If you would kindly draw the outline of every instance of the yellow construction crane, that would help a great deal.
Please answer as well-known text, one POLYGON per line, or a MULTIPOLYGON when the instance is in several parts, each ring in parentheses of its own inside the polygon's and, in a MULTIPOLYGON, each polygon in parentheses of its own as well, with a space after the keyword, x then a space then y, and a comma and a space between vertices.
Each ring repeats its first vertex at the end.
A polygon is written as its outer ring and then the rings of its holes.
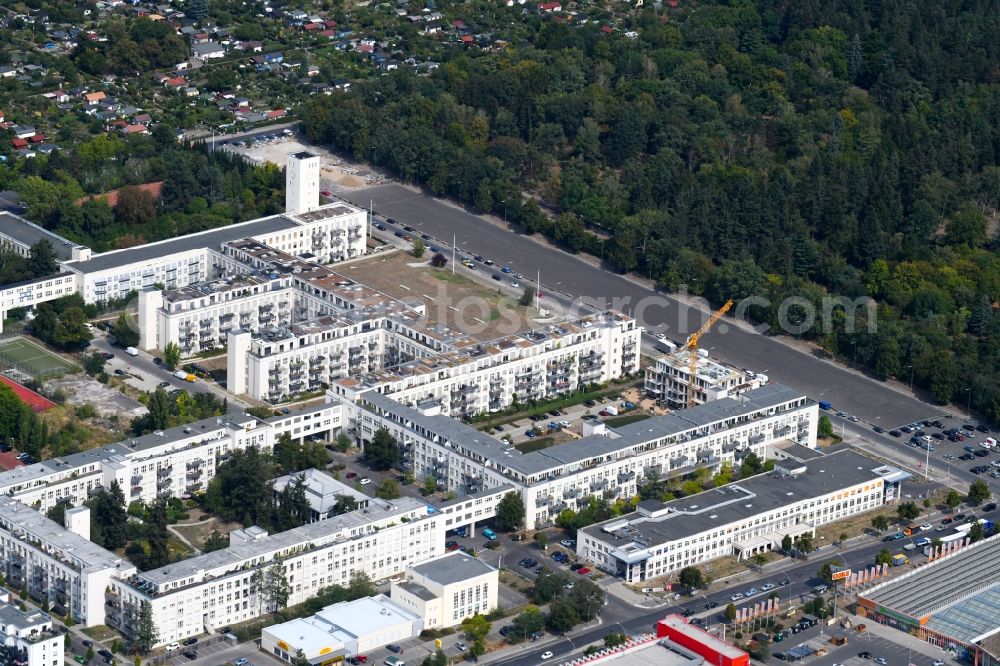
POLYGON ((700 338, 733 306, 734 300, 730 299, 711 315, 704 325, 700 327, 697 331, 690 335, 681 349, 689 352, 688 366, 689 374, 689 382, 687 390, 687 406, 691 408, 694 404, 696 390, 696 379, 698 356, 698 345, 700 338))

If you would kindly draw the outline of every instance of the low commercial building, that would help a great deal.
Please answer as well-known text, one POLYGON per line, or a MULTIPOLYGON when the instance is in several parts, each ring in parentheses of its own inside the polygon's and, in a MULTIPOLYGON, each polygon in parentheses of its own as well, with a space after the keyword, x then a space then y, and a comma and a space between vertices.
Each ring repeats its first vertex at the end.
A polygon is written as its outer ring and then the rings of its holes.
POLYGON ((749 655, 745 652, 705 631, 699 627, 691 625, 686 618, 676 614, 671 614, 656 624, 656 635, 660 638, 664 638, 677 645, 696 654, 704 659, 705 664, 712 666, 750 666, 749 655))
POLYGON ((371 497, 346 484, 341 482, 325 472, 313 468, 300 472, 279 477, 274 482, 273 489, 276 496, 282 492, 290 483, 301 483, 311 510, 311 522, 327 519, 345 512, 344 506, 352 507, 348 510, 364 509, 369 506, 371 497))
POLYGON ((993 536, 931 561, 922 566, 861 593, 858 597, 857 612, 863 617, 898 629, 940 648, 961 662, 992 665, 1000 663, 1000 569, 1000 536, 993 536))
POLYGON ((711 359, 706 350, 681 349, 658 356, 645 371, 644 389, 647 394, 670 408, 684 408, 689 406, 689 398, 696 405, 702 404, 727 397, 734 397, 767 384, 768 376, 733 367, 711 359), (692 387, 691 361, 694 356, 694 378, 692 387))
POLYGON ((44 515, 13 498, 0 495, 0 567, 7 584, 15 589, 26 589, 34 599, 47 599, 61 615, 70 615, 78 622, 87 626, 105 624, 105 590, 116 576, 131 576, 137 569, 127 560, 97 545, 51 520, 44 515))
POLYGON ((884 504, 887 496, 895 496, 894 487, 909 475, 897 469, 881 464, 850 449, 844 449, 834 453, 814 457, 807 462, 788 456, 777 462, 773 471, 670 502, 647 500, 640 502, 635 512, 579 530, 577 537, 577 555, 627 582, 639 582, 668 574, 721 557, 733 555, 740 559, 777 548, 786 535, 793 538, 806 533, 813 535, 817 526, 876 508, 884 504))
POLYGON ((650 418, 615 428, 597 425, 585 437, 526 454, 507 443, 444 415, 438 400, 427 400, 414 407, 398 403, 395 396, 368 389, 351 400, 332 389, 327 397, 344 405, 344 423, 362 443, 368 441, 383 427, 399 441, 404 462, 418 478, 435 477, 439 486, 464 496, 509 484, 521 494, 526 508, 526 527, 530 529, 551 523, 563 509, 580 509, 595 493, 612 499, 635 497, 642 479, 682 474, 700 467, 718 468, 724 462, 737 465, 749 452, 765 459, 776 444, 792 442, 815 448, 818 405, 800 393, 777 383, 745 393, 740 400, 725 398, 670 415, 650 418))
POLYGON ((37 609, 22 611, 12 605, 0 603, 0 662, 12 666, 63 666, 64 650, 64 637, 60 632, 54 631, 51 616, 37 609))
POLYGON ((402 573, 407 566, 437 557, 445 551, 440 516, 431 507, 413 498, 405 497, 389 501, 373 498, 369 507, 272 535, 257 526, 230 532, 230 547, 110 582, 107 623, 129 637, 135 634, 141 603, 149 602, 160 645, 255 618, 272 611, 280 602, 273 596, 274 582, 284 579, 288 585, 287 606, 300 603, 313 596, 320 589, 334 584, 347 586, 354 572, 363 572, 373 579, 388 578, 402 573))
POLYGON ((465 619, 479 613, 486 614, 498 607, 499 575, 497 569, 480 559, 472 557, 460 551, 456 551, 445 556, 408 567, 406 571, 406 580, 392 583, 391 595, 394 601, 418 614, 423 620, 425 628, 436 629, 458 625, 465 619))
POLYGON ((300 655, 311 664, 324 665, 340 662, 349 657, 357 656, 395 642, 402 641, 419 635, 423 628, 421 617, 399 605, 393 600, 382 594, 329 606, 312 616, 270 626, 262 630, 260 650, 290 663, 300 655))

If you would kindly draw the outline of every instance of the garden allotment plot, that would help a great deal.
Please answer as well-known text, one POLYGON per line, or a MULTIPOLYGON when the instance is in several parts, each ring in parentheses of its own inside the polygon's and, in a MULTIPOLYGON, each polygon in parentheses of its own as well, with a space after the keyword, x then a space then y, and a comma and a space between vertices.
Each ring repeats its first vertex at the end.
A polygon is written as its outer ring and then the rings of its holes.
POLYGON ((17 380, 26 379, 33 379, 38 381, 78 371, 78 368, 59 356, 47 351, 40 346, 24 338, 16 337, 6 340, 0 341, 0 372, 17 380))

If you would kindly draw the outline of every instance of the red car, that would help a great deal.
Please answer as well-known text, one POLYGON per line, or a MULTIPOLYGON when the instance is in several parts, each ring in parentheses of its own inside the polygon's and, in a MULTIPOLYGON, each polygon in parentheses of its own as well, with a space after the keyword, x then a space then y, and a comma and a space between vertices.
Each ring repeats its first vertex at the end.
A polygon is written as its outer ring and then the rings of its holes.
POLYGON ((581 575, 586 575, 590 573, 592 571, 587 567, 582 567, 576 572, 581 575))
POLYGON ((347 479, 353 479, 357 477, 359 475, 355 472, 349 472, 345 475, 347 479))
POLYGON ((332 196, 332 192, 328 190, 322 190, 321 189, 320 194, 325 197, 330 197, 332 196))

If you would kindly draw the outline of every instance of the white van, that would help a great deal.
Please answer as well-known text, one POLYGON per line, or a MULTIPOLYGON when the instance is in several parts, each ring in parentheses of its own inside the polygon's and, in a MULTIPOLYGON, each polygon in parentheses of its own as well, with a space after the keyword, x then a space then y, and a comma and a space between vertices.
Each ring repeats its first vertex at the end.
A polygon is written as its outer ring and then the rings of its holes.
POLYGON ((133 357, 138 356, 138 350, 134 347, 129 346, 131 347, 127 347, 125 351, 128 355, 133 356, 133 357))

